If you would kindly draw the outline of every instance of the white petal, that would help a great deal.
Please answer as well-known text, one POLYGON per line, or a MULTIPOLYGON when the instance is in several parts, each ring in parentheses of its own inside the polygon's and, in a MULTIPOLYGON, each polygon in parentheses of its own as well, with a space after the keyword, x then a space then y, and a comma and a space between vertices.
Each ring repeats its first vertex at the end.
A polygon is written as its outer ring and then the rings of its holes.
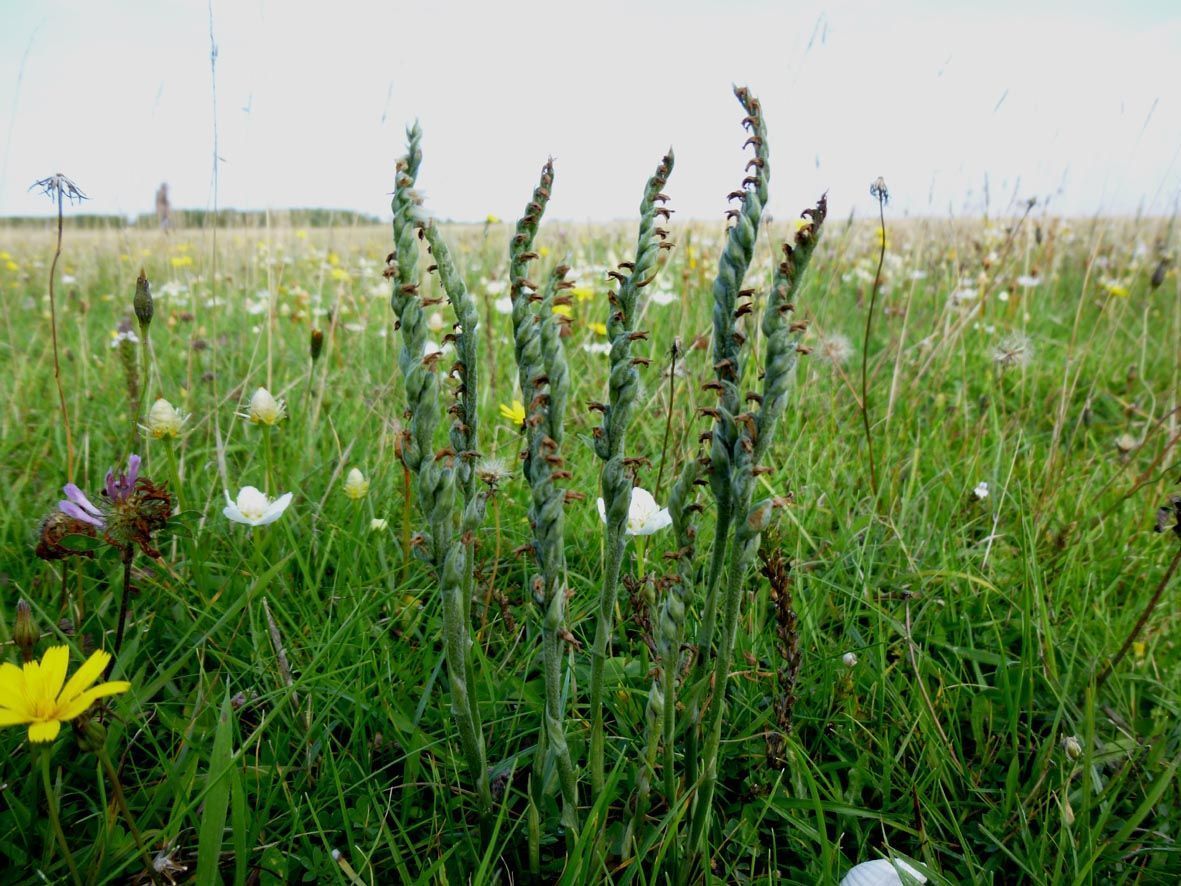
POLYGON ((651 514, 655 513, 659 508, 651 494, 646 490, 637 486, 632 489, 629 508, 629 516, 641 523, 645 522, 651 514))
POLYGON ((901 886, 905 883, 925 883, 928 878, 902 859, 877 859, 859 864, 849 871, 841 881, 839 886, 901 886), (901 878, 903 873, 907 875, 906 882, 901 878))
POLYGON ((234 503, 230 502, 223 510, 223 514, 232 521, 248 525, 250 525, 250 521, 245 518, 234 503))
POLYGON ((598 512, 603 522, 606 523, 606 514, 604 498, 597 498, 597 506, 598 512))
POLYGON ((671 524, 671 517, 667 508, 662 508, 648 516, 633 534, 638 535, 649 535, 667 527, 671 524))
POLYGON ((257 525, 261 526, 270 524, 280 517, 290 504, 293 498, 293 493, 288 492, 271 503, 266 510, 262 518, 258 521, 257 525))
POLYGON ((256 511, 260 513, 265 512, 269 502, 264 493, 252 486, 243 486, 239 492, 237 498, 237 505, 240 512, 247 513, 256 511))

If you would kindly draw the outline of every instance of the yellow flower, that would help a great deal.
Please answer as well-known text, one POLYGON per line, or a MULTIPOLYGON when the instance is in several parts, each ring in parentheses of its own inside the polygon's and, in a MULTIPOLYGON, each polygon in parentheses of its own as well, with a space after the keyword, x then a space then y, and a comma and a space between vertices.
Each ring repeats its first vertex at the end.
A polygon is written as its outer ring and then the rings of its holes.
POLYGON ((96 650, 66 683, 65 679, 69 661, 69 649, 64 645, 49 648, 40 662, 28 662, 22 668, 7 662, 0 666, 0 726, 29 724, 28 738, 33 743, 49 742, 57 737, 62 723, 80 716, 99 698, 125 692, 131 687, 128 681, 113 681, 91 686, 102 674, 110 659, 110 654, 102 650, 96 650))
POLYGON ((10 259, 6 261, 5 267, 7 271, 14 272, 19 270, 19 266, 13 261, 10 259))
POLYGON ((1104 282, 1104 287, 1108 294, 1115 297, 1125 298, 1129 296, 1129 291, 1127 287, 1120 283, 1112 281, 1104 282))
POLYGON ((338 281, 345 282, 350 279, 350 274, 344 268, 338 267, 334 267, 332 270, 330 275, 333 280, 338 281))
POLYGON ((493 214, 488 214, 485 221, 486 225, 491 225, 500 224, 501 220, 497 216, 493 214))
POLYGON ((508 420, 516 426, 520 426, 524 423, 526 416, 524 405, 520 400, 513 400, 511 406, 503 403, 499 405, 499 411, 501 416, 508 420))
POLYGON ((170 261, 173 268, 178 269, 193 266, 193 260, 191 256, 187 255, 173 256, 170 261))
POLYGON ((594 298, 594 291, 591 287, 585 286, 577 286, 570 290, 570 294, 579 302, 585 302, 594 298))
POLYGON ((605 324, 600 322, 590 322, 587 327, 593 332, 604 337, 607 333, 607 328, 605 324))
POLYGON ((556 304, 552 306, 552 313, 555 315, 567 318, 571 318, 573 314, 573 310, 571 306, 566 304, 556 304))

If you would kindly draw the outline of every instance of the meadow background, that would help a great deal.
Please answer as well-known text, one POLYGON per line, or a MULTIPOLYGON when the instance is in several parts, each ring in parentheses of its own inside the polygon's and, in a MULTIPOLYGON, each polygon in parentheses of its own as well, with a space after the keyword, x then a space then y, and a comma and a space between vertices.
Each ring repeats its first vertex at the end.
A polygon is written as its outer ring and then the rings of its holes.
MULTIPOLYGON (((1025 215, 964 221, 886 221, 886 256, 867 368, 880 494, 870 493, 858 389, 861 337, 882 238, 877 224, 830 218, 797 304, 810 326, 783 428, 762 485, 792 500, 766 542, 788 556, 799 641, 798 677, 783 770, 767 763, 782 656, 764 579, 752 576, 744 601, 723 748, 711 863, 722 881, 835 882, 855 861, 897 852, 926 864, 934 882, 1169 882, 1177 877, 1178 664, 1173 588, 1101 691, 1093 680, 1131 630, 1174 552, 1176 538, 1153 534, 1155 511, 1175 489, 1181 304, 1175 269, 1154 275, 1174 234, 1169 220, 1063 219, 1035 210, 1025 215)), ((135 326, 131 300, 141 266, 156 297, 145 404, 164 396, 189 416, 180 439, 144 441, 145 473, 174 487, 181 507, 158 561, 136 560, 131 621, 117 668, 134 686, 107 715, 108 742, 143 837, 168 876, 191 877, 198 853, 214 854, 226 880, 480 880, 528 870, 528 782, 542 696, 535 609, 523 589, 526 491, 518 472, 503 484, 480 533, 474 614, 477 684, 500 815, 491 845, 478 847, 442 675, 441 618, 433 579, 399 547, 407 497, 395 446, 403 404, 384 261, 391 244, 386 226, 81 231, 67 225, 58 294, 62 369, 84 490, 125 459, 135 421, 116 335, 135 326), (296 496, 281 520, 254 531, 223 518, 224 494, 248 483, 296 496), (260 428, 239 417, 260 384, 286 400, 289 417, 272 431, 274 476, 268 487, 260 428), (368 495, 355 501, 342 488, 353 466, 369 479, 368 495), (286 680, 266 620, 268 607, 291 669, 286 680), (308 355, 312 328, 326 335, 319 361, 308 355), (211 804, 228 826, 207 835, 211 804)), ((6 391, 0 429, 5 640, 17 598, 30 601, 45 641, 109 648, 119 596, 117 556, 70 564, 61 609, 62 567, 33 557, 39 518, 54 509, 65 474, 65 440, 53 385, 45 278, 54 243, 51 232, 7 231, 0 261, 6 391)), ((643 389, 628 453, 652 459, 637 479, 663 503, 677 464, 695 454, 709 376, 710 291, 722 226, 674 225, 677 248, 643 308, 643 389), (684 345, 670 386, 669 353, 675 338, 684 345)), ((628 255, 635 232, 628 225, 542 224, 543 266, 565 259, 576 281, 567 349, 574 381, 565 456, 584 501, 567 507, 571 630, 585 651, 593 634, 602 538, 587 402, 606 391, 604 271, 628 255)), ((483 450, 515 467, 519 432, 498 408, 518 397, 503 299, 508 224, 445 227, 466 282, 481 305, 483 450)), ((55 786, 78 862, 100 879, 143 878, 139 858, 91 757, 64 738, 53 755, 55 786)), ((608 674, 610 805, 626 805, 643 724, 651 628, 644 603, 624 593, 608 674)), ((17 879, 66 874, 50 843, 23 730, 4 730, 0 851, 17 879)), ((664 846, 668 811, 655 801, 643 864, 566 868, 566 877, 648 878, 664 846)), ((569 738, 576 761, 584 754, 586 653, 571 653, 569 738)), ((551 789, 541 813, 540 876, 557 879, 566 862, 551 789)), ((626 569, 664 570, 669 531, 629 542, 626 569)), ((775 219, 762 235, 748 284, 768 279, 773 246, 795 228, 775 219)))

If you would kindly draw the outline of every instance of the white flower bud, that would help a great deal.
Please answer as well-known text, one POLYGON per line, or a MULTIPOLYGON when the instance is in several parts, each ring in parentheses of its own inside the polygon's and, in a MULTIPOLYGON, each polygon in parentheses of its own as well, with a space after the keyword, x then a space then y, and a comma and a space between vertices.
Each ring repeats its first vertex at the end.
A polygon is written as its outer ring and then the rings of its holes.
POLYGON ((843 664, 848 668, 853 669, 858 663, 858 657, 854 652, 850 651, 845 653, 842 657, 843 664))
POLYGON ((273 426, 279 423, 286 415, 285 401, 276 399, 265 387, 259 387, 251 398, 248 412, 245 416, 253 423, 273 426))
POLYGON ((369 482, 358 468, 352 468, 349 472, 343 487, 346 495, 351 499, 356 501, 362 499, 367 495, 369 488, 369 482))
POLYGON ((178 437, 187 418, 166 399, 160 398, 155 401, 148 412, 145 425, 140 426, 151 437, 157 439, 178 437))

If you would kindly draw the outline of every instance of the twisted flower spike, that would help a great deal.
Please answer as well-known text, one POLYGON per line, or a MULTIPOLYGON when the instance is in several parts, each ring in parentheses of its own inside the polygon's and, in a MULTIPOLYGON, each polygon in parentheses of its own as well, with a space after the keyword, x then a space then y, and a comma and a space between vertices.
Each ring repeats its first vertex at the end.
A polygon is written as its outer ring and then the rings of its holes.
POLYGON ((628 273, 611 272, 610 276, 619 281, 618 291, 609 295, 610 311, 606 328, 611 341, 608 402, 603 409, 602 424, 594 430, 594 452, 603 462, 601 481, 606 527, 606 563, 592 656, 590 700, 592 728, 590 750, 592 788, 597 795, 604 785, 603 681, 607 649, 613 630, 613 619, 618 593, 618 580, 626 542, 625 529, 630 506, 632 483, 625 467, 624 444, 630 416, 639 388, 639 378, 631 352, 631 342, 647 336, 635 329, 639 290, 653 281, 664 263, 672 244, 667 241, 667 232, 658 225, 658 219, 668 220, 671 211, 661 205, 669 199, 663 191, 675 163, 671 148, 647 183, 640 206, 640 224, 634 263, 619 266, 628 273))
POLYGON ((694 810, 690 845, 700 854, 710 814, 717 777, 717 762, 725 703, 725 692, 736 636, 739 606, 748 571, 755 558, 761 533, 769 525, 773 511, 783 500, 771 498, 752 503, 755 480, 761 456, 766 452, 786 403, 786 393, 799 351, 798 338, 805 324, 788 322, 788 318, 803 271, 811 257, 826 213, 826 200, 823 196, 815 208, 803 213, 808 222, 796 233, 794 246, 784 244, 784 260, 777 269, 763 319, 763 329, 766 334, 763 394, 752 398, 761 404, 756 414, 745 413, 735 416, 736 438, 731 458, 728 494, 735 520, 728 579, 723 599, 723 623, 713 675, 714 692, 708 713, 702 772, 694 810))
POLYGON ((529 579, 533 597, 542 612, 542 633, 545 692, 544 739, 557 764, 562 798, 562 824, 571 829, 578 828, 576 776, 566 740, 562 692, 562 645, 568 633, 564 620, 567 595, 564 543, 564 505, 568 495, 554 482, 565 474, 559 452, 563 415, 559 410, 567 392, 567 372, 558 329, 552 310, 557 291, 567 288, 564 265, 555 268, 539 297, 537 284, 528 278, 528 264, 539 256, 531 248, 553 186, 553 160, 546 162, 540 180, 510 242, 510 287, 515 354, 522 397, 526 400, 524 474, 533 494, 529 514, 534 536, 533 551, 539 571, 529 579))
POLYGON ((403 343, 398 358, 406 390, 409 424, 402 447, 405 464, 415 474, 417 500, 430 528, 424 546, 437 575, 443 606, 445 649, 452 710, 458 726, 461 746, 472 777, 476 780, 479 811, 486 830, 492 804, 484 743, 478 708, 472 690, 472 670, 469 660, 471 640, 465 597, 469 589, 471 546, 456 543, 464 526, 463 509, 456 500, 456 453, 448 447, 434 453, 433 441, 441 418, 436 354, 424 355, 427 338, 424 312, 417 275, 418 249, 415 230, 421 226, 418 197, 412 190, 421 160, 421 131, 417 123, 407 131, 408 155, 398 162, 393 203, 396 270, 391 303, 398 318, 403 343))

